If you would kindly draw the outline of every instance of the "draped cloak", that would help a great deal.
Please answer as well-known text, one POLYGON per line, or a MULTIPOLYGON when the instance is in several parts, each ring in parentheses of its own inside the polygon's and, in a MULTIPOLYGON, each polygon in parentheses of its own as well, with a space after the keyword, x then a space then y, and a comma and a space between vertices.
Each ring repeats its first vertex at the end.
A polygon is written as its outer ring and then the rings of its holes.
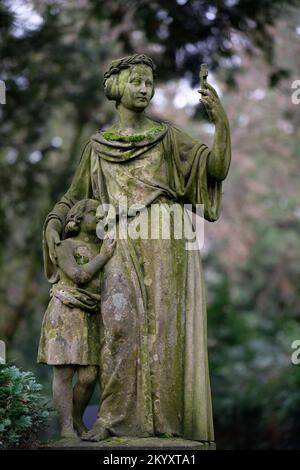
MULTIPOLYGON (((207 349, 206 304, 200 252, 185 250, 185 239, 169 239, 118 239, 114 255, 103 268, 101 288, 101 375, 100 379, 101 395, 98 420, 112 435, 145 437, 155 435, 170 434, 193 440, 214 441, 207 349)), ((221 198, 221 182, 208 175, 207 164, 210 152, 206 145, 192 138, 174 126, 165 124, 153 135, 141 141, 130 142, 107 140, 104 133, 98 132, 92 136, 85 148, 70 188, 49 214, 45 223, 54 218, 60 220, 63 226, 68 211, 79 199, 90 198, 115 205, 126 196, 128 204, 144 204, 149 212, 152 204, 160 204, 164 218, 164 208, 175 202, 179 204, 204 205, 204 218, 212 222, 218 218, 221 198)), ((44 249, 45 271, 50 282, 57 282, 58 274, 55 266, 51 263, 47 245, 44 237, 44 249)))

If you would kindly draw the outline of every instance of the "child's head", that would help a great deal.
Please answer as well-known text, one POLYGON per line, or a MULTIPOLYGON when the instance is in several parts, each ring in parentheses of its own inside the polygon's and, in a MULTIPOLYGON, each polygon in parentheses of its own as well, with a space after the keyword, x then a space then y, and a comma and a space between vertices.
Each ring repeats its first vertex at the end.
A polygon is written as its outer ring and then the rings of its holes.
POLYGON ((67 215, 66 223, 64 231, 65 238, 73 236, 77 234, 82 230, 89 233, 92 232, 96 233, 96 210, 100 202, 92 199, 83 199, 76 203, 69 211, 67 215))

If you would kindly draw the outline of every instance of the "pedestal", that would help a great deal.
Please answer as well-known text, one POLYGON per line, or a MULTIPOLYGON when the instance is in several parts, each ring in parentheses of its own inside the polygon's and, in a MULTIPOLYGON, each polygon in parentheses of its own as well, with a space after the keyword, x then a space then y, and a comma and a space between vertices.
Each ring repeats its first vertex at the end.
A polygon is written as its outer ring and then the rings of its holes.
POLYGON ((78 439, 60 439, 56 441, 49 442, 42 447, 49 449, 53 448, 57 449, 58 448, 88 450, 96 449, 97 450, 103 449, 104 450, 183 450, 195 451, 202 450, 216 450, 216 446, 215 442, 205 442, 186 440, 178 438, 159 438, 155 437, 145 438, 121 438, 114 437, 98 442, 89 442, 78 439))

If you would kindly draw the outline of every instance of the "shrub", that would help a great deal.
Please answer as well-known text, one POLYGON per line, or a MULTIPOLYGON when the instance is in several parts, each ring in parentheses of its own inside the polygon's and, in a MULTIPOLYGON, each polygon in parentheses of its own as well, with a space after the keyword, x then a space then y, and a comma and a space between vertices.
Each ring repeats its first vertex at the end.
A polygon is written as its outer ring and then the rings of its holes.
POLYGON ((32 373, 22 371, 15 366, 6 364, 0 364, 0 448, 13 447, 30 447, 34 445, 36 434, 46 426, 48 416, 50 411, 46 402, 40 393, 42 386, 36 380, 32 373))

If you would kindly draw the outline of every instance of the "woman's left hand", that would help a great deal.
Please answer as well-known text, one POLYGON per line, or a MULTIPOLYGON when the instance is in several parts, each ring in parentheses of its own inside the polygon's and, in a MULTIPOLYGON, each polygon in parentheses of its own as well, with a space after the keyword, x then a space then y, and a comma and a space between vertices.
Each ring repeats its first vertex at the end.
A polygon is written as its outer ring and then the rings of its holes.
POLYGON ((215 124, 219 123, 223 124, 227 122, 227 118, 226 114, 219 97, 216 91, 213 86, 206 82, 205 88, 198 91, 202 96, 200 100, 204 105, 209 117, 215 124))

